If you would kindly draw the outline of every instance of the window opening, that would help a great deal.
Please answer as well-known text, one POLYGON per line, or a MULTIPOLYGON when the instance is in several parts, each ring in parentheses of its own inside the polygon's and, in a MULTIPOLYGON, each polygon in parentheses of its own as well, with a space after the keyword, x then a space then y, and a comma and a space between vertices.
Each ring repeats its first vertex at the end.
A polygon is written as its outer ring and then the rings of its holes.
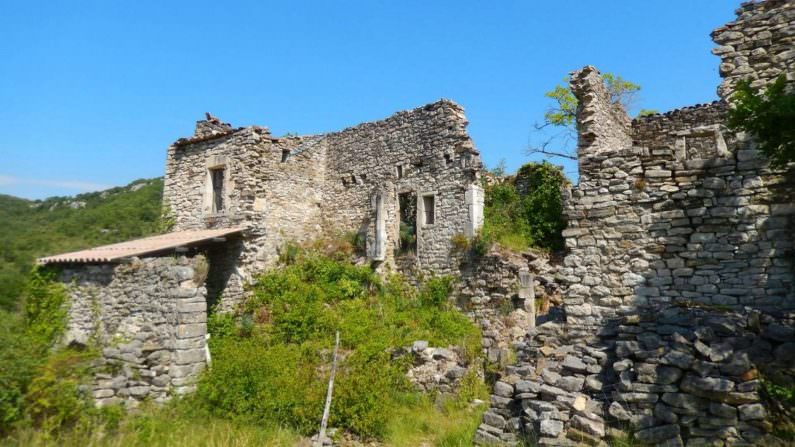
POLYGON ((403 166, 401 165, 397 165, 396 167, 397 173, 397 177, 398 179, 402 179, 404 174, 403 173, 403 166))
POLYGON ((399 227, 398 255, 411 254, 416 252, 416 231, 417 209, 417 198, 415 194, 411 192, 408 192, 399 194, 398 198, 400 222, 399 227))
POLYGON ((214 168, 210 170, 212 186, 212 211, 215 213, 220 212, 224 210, 224 168, 214 168))
POLYGON ((424 224, 427 225, 434 224, 435 218, 435 208, 434 210, 435 203, 434 196, 430 195, 428 196, 423 196, 424 220, 424 224))
POLYGON ((282 163, 286 162, 289 157, 290 153, 290 150, 286 149, 284 149, 283 151, 282 149, 281 161, 282 163))

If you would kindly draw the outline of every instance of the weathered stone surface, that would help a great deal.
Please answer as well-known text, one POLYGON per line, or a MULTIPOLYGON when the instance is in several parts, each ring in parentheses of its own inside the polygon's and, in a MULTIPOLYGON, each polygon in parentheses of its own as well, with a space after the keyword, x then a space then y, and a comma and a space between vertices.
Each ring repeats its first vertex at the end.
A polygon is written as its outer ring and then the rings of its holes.
POLYGON ((539 431, 542 436, 557 437, 563 430, 564 426, 563 422, 552 419, 542 419, 539 424, 539 431))
POLYGON ((678 436, 680 432, 679 425, 673 424, 669 424, 640 430, 635 432, 635 438, 641 442, 653 444, 661 443, 662 442, 678 436))
POLYGON ((83 334, 80 338, 97 340, 102 348, 94 383, 98 390, 93 393, 96 403, 101 406, 117 403, 134 406, 140 401, 148 398, 160 402, 170 397, 170 385, 179 386, 174 380, 193 382, 204 367, 206 340, 206 289, 193 281, 195 266, 206 262, 203 256, 193 258, 175 257, 133 259, 130 263, 114 265, 75 265, 63 270, 61 278, 65 283, 71 298, 67 321, 67 332, 72 335, 83 334), (124 372, 112 377, 101 372, 109 367, 124 372), (189 296, 201 302, 185 301, 184 296, 189 296))

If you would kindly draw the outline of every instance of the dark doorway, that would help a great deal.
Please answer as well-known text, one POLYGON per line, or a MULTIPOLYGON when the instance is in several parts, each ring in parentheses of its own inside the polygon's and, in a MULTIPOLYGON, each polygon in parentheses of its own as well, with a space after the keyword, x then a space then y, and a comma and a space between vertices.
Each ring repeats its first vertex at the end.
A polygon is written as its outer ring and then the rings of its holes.
POLYGON ((411 192, 405 192, 398 195, 400 221, 399 232, 399 238, 397 250, 398 255, 416 254, 416 246, 417 242, 416 237, 417 195, 411 192))

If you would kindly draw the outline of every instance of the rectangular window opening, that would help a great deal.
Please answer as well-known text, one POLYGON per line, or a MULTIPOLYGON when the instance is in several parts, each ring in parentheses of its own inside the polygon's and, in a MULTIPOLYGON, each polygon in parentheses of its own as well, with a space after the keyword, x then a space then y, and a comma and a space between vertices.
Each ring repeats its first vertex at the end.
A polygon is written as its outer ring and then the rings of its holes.
POLYGON ((282 163, 286 162, 289 157, 290 153, 290 150, 286 149, 284 149, 283 151, 282 149, 281 161, 282 163))
POLYGON ((216 213, 224 211, 224 168, 214 168, 210 170, 212 186, 212 211, 216 213))
POLYGON ((452 158, 451 154, 447 153, 445 153, 444 156, 445 164, 446 166, 450 166, 452 163, 452 158))
POLYGON ((416 246, 417 242, 416 238, 417 204, 417 196, 411 192, 399 193, 398 199, 399 211, 399 237, 397 251, 396 255, 410 255, 416 252, 416 246))
POLYGON ((404 174, 403 171, 403 165, 397 165, 396 167, 397 177, 398 179, 402 179, 404 174))
POLYGON ((427 196, 423 196, 424 220, 424 224, 427 225, 434 224, 435 220, 435 208, 434 210, 435 202, 433 194, 427 196))

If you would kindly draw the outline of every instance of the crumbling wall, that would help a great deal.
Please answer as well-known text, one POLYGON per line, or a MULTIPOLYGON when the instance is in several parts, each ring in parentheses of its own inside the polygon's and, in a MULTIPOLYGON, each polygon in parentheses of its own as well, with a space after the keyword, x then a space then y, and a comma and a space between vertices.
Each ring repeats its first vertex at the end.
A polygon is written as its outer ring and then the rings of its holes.
POLYGON ((549 317, 549 304, 560 304, 560 288, 555 279, 559 266, 553 263, 547 255, 529 250, 520 254, 500 250, 499 248, 494 248, 482 256, 469 259, 463 265, 462 272, 453 292, 457 308, 480 326, 482 333, 482 346, 487 361, 492 364, 503 365, 512 361, 514 344, 525 339, 528 327, 532 326, 532 314, 530 306, 540 307, 537 320, 542 322, 549 317), (520 283, 519 274, 524 268, 533 276, 534 302, 519 296, 520 283))
POLYGON ((191 391, 199 374, 205 366, 206 346, 206 293, 201 275, 206 263, 203 257, 189 258, 135 258, 128 264, 75 265, 64 268, 60 278, 66 285, 70 299, 64 343, 98 347, 102 352, 94 367, 93 396, 99 406, 120 403, 134 407, 146 398, 161 402, 173 395, 191 391))
POLYGON ((515 345, 519 359, 495 384, 491 405, 477 433, 477 442, 514 444, 524 437, 534 439, 541 445, 595 444, 616 429, 630 429, 639 441, 656 445, 746 445, 759 442, 772 427, 760 390, 760 376, 795 384, 795 264, 793 234, 795 227, 795 171, 792 166, 775 170, 755 148, 752 136, 731 133, 725 126, 726 100, 739 76, 754 72, 753 79, 770 80, 783 71, 791 78, 793 70, 784 47, 791 47, 791 32, 795 27, 792 2, 771 1, 740 7, 738 22, 716 31, 716 42, 734 42, 718 52, 754 52, 747 62, 736 56, 748 70, 737 70, 723 83, 721 101, 629 121, 604 91, 599 73, 591 66, 572 74, 571 87, 579 102, 578 115, 580 182, 565 195, 568 227, 564 232, 568 252, 558 278, 565 284, 563 318, 542 324, 515 345), (759 35, 771 41, 757 45, 759 35))
POLYGON ((795 20, 795 4, 790 0, 769 0, 760 2, 744 2, 737 11, 737 18, 732 22, 713 31, 712 38, 718 45, 712 52, 721 58, 719 70, 723 80, 718 89, 719 97, 728 98, 738 80, 749 79, 754 87, 761 87, 769 83, 782 73, 791 81, 795 81, 795 28, 792 24, 795 20))
POLYGON ((176 231, 197 228, 243 227, 246 235, 220 301, 221 309, 232 309, 243 298, 243 285, 251 281, 253 274, 272 266, 286 243, 359 233, 365 237, 369 259, 382 264, 407 266, 424 272, 454 273, 459 259, 453 249, 453 236, 459 234, 471 237, 482 222, 483 195, 478 180, 481 167, 479 156, 466 132, 467 122, 461 107, 450 101, 442 100, 424 107, 398 113, 384 120, 358 125, 339 132, 313 136, 274 138, 267 129, 254 126, 236 129, 212 116, 197 123, 194 136, 176 141, 168 150, 163 202, 174 218, 176 231), (399 237, 399 219, 398 194, 407 192, 417 195, 417 254, 407 263, 395 263, 399 237), (211 171, 223 168, 223 211, 214 209, 211 171), (434 223, 424 224, 423 198, 426 194, 434 197, 434 223))
POLYGON ((243 297, 243 285, 251 281, 253 274, 272 265, 278 257, 279 251, 289 241, 303 242, 322 234, 321 214, 325 151, 326 145, 316 137, 273 138, 265 128, 251 127, 200 137, 200 131, 207 123, 201 120, 197 125, 197 133, 193 138, 180 140, 169 148, 164 187, 164 203, 175 219, 174 231, 201 228, 241 227, 245 229, 245 239, 239 249, 235 250, 236 262, 229 266, 231 271, 220 299, 221 309, 232 309, 243 297), (207 198, 211 195, 209 170, 220 167, 224 168, 224 211, 213 213, 207 198))
POLYGON ((375 243, 375 214, 372 198, 379 193, 384 197, 385 225, 387 242, 383 262, 392 263, 398 242, 399 221, 398 194, 409 192, 417 195, 418 211, 416 264, 421 270, 439 273, 453 273, 457 264, 451 238, 457 234, 465 235, 471 219, 469 189, 479 189, 480 158, 466 131, 467 121, 460 106, 448 100, 442 100, 416 109, 398 113, 382 121, 363 124, 324 136, 329 152, 325 180, 323 217, 330 227, 362 232, 367 235, 369 244, 375 243), (434 224, 424 225, 422 213, 422 198, 425 194, 434 196, 436 218, 434 224))

